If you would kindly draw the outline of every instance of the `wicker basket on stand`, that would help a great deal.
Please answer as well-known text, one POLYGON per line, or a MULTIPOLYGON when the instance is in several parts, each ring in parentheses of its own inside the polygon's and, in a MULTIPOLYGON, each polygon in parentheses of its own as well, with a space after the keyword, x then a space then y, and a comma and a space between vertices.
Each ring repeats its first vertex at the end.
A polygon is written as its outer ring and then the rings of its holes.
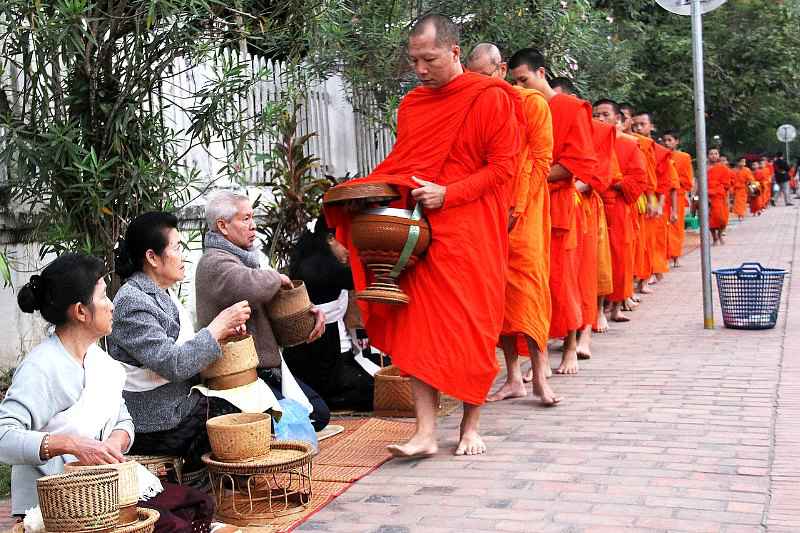
POLYGON ((79 462, 71 462, 65 464, 65 472, 96 472, 111 469, 116 470, 119 474, 119 505, 120 509, 119 520, 119 525, 126 525, 131 524, 137 521, 138 517, 136 505, 139 499, 139 488, 137 472, 137 462, 130 460, 125 462, 105 465, 84 465, 79 462))
POLYGON ((301 344, 307 340, 314 328, 316 318, 312 311, 313 306, 310 300, 304 282, 294 280, 292 288, 281 288, 268 306, 268 314, 274 334, 279 345, 283 347, 292 347, 301 344))
POLYGON ((111 531, 119 522, 119 472, 110 468, 102 470, 84 470, 43 477, 37 480, 37 490, 44 524, 48 533, 72 532, 111 531))
MULTIPOLYGON (((385 417, 415 418, 414 402, 410 378, 402 375, 400 369, 392 365, 383 366, 383 358, 381 354, 381 368, 374 376, 374 397, 373 404, 374 416, 385 417)), ((441 398, 440 394, 437 390, 436 405, 440 404, 441 398)))
POLYGON ((271 417, 264 413, 235 413, 211 418, 206 423, 207 431, 214 459, 223 462, 243 462, 267 456, 270 451, 271 429, 271 417))
POLYGON ((156 510, 145 508, 138 508, 137 511, 138 515, 136 521, 123 527, 119 527, 114 530, 114 533, 153 533, 156 523, 160 517, 160 513, 156 510))

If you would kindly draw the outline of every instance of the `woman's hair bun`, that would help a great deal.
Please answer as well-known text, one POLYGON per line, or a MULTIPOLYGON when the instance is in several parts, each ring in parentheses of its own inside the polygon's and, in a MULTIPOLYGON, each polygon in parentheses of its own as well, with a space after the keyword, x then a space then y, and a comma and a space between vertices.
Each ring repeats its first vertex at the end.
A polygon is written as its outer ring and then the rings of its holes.
POLYGON ((41 309, 42 305, 43 283, 43 279, 38 275, 33 275, 30 279, 28 283, 23 286, 18 294, 18 304, 21 310, 26 313, 32 313, 37 310, 41 309))
POLYGON ((124 238, 120 237, 114 250, 114 266, 116 273, 124 279, 130 277, 136 270, 130 251, 128 244, 124 238))

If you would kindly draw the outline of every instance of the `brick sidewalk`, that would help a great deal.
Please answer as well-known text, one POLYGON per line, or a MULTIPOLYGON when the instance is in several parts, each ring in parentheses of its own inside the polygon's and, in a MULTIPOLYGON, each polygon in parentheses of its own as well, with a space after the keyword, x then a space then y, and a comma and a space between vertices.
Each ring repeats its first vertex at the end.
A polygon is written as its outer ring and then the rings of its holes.
MULTIPOLYGON (((392 461, 361 481, 297 530, 302 531, 372 532, 379 533, 509 531, 591 533, 646 532, 800 532, 800 371, 796 352, 800 342, 800 309, 787 313, 786 302, 800 302, 800 290, 787 281, 780 321, 776 329, 756 332, 723 329, 717 308, 717 330, 703 330, 698 250, 689 254, 632 316, 634 321, 595 338, 595 357, 584 364, 578 377, 553 377, 552 384, 565 402, 550 410, 525 399, 490 405, 484 410, 483 431, 490 449, 487 456, 457 459, 450 455, 456 443, 458 414, 446 418, 441 429, 442 452, 433 459, 409 462, 392 461)), ((800 254, 796 246, 798 210, 780 207, 729 229, 727 246, 713 249, 714 266, 735 266, 746 260, 787 269, 800 254)), ((553 354, 551 363, 556 366, 559 354, 553 354)))

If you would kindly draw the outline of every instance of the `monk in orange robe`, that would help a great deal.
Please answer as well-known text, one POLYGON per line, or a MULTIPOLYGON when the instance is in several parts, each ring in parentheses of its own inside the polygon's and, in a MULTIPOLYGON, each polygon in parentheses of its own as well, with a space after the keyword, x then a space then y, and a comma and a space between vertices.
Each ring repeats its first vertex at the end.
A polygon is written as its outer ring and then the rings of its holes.
POLYGON ((562 360, 556 372, 560 374, 574 374, 578 372, 577 348, 576 343, 577 332, 585 323, 582 315, 578 257, 578 253, 583 230, 578 224, 576 213, 576 184, 582 177, 594 175, 597 161, 592 140, 591 107, 588 103, 566 94, 556 94, 546 80, 544 57, 535 49, 527 48, 515 53, 509 61, 511 76, 516 85, 540 91, 548 102, 552 114, 553 130, 553 163, 548 177, 551 203, 551 254, 550 283, 552 307, 552 320, 549 334, 551 338, 565 338, 562 360))
POLYGON ((597 163, 592 174, 578 177, 583 186, 579 188, 581 199, 578 211, 583 231, 579 257, 579 283, 581 291, 581 304, 583 325, 578 334, 578 342, 576 348, 578 360, 592 358, 591 341, 593 329, 598 329, 598 317, 602 312, 602 301, 599 294, 599 276, 600 216, 604 211, 601 195, 610 185, 615 149, 616 127, 593 120, 592 125, 593 145, 597 163))
POLYGON ((750 210, 752 215, 760 216, 764 206, 764 202, 765 194, 763 189, 762 178, 763 174, 760 163, 759 161, 752 161, 752 169, 753 179, 758 185, 758 192, 750 196, 750 210))
MULTIPOLYGON (((431 242, 423 258, 399 277, 400 285, 411 300, 407 305, 394 306, 372 302, 362 307, 366 329, 374 346, 392 355, 393 364, 410 377, 416 413, 416 432, 408 442, 387 447, 392 455, 405 458, 427 457, 437 453, 436 422, 437 390, 465 402, 456 455, 484 454, 486 447, 478 432, 480 410, 498 370, 494 350, 503 325, 508 247, 509 181, 516 175, 521 147, 521 124, 525 123, 518 91, 504 81, 462 71, 457 25, 442 15, 423 16, 411 30, 407 50, 421 85, 406 95, 399 108, 396 144, 386 159, 367 177, 346 182, 339 188, 374 182, 394 184, 404 197, 389 205, 407 208, 413 201, 422 206, 431 229, 431 242)), ((349 235, 349 216, 345 210, 325 207, 329 223, 337 228, 337 237, 352 245, 349 235)), ((363 289, 367 281, 363 267, 351 245, 351 265, 356 289, 363 289)))
POLYGON ((663 135, 664 145, 672 151, 672 156, 678 176, 680 185, 677 195, 677 221, 669 226, 668 239, 668 254, 674 268, 679 266, 679 259, 683 252, 685 237, 685 219, 686 209, 689 204, 688 199, 694 188, 694 180, 692 160, 689 154, 678 150, 680 139, 676 131, 668 131, 663 135))
MULTIPOLYGON (((655 142, 652 147, 655 158, 655 166, 656 182, 654 191, 655 197, 655 204, 651 210, 655 211, 645 221, 646 234, 650 245, 650 271, 656 278, 649 283, 654 283, 661 280, 669 268, 667 256, 667 241, 668 225, 676 219, 676 204, 678 182, 677 173, 671 160, 671 151, 655 142)), ((646 112, 637 112, 633 117, 635 133, 651 140, 654 126, 650 113, 646 112)))
POLYGON ((594 119, 617 126, 618 132, 615 144, 615 160, 618 165, 610 187, 602 194, 607 216, 612 257, 613 291, 606 298, 611 303, 610 320, 617 322, 626 322, 630 319, 622 312, 625 301, 633 295, 633 269, 634 211, 637 207, 637 201, 646 187, 646 172, 644 158, 636 138, 623 132, 623 116, 619 105, 612 100, 602 99, 594 103, 594 119))
MULTIPOLYGON (((607 330, 607 322, 602 312, 603 300, 600 295, 601 266, 600 257, 600 244, 608 239, 605 215, 600 194, 610 185, 616 128, 594 120, 592 126, 593 144, 597 161, 594 174, 590 176, 579 177, 578 187, 582 197, 577 212, 578 226, 582 228, 578 257, 580 268, 578 274, 581 296, 581 308, 584 325, 578 333, 577 356, 579 360, 591 359, 591 338, 593 330, 598 330, 601 316, 604 323, 603 331, 607 330), (600 234, 601 226, 604 232, 602 239, 600 234)), ((568 78, 559 77, 551 80, 550 85, 557 94, 575 95, 575 87, 568 78)), ((612 291, 606 290, 602 296, 612 291)))
MULTIPOLYGON (((503 349, 507 370, 506 381, 499 390, 486 398, 489 402, 528 396, 521 372, 518 351, 531 356, 533 393, 547 406, 556 405, 559 401, 547 382, 549 363, 547 359, 547 343, 550 326, 551 306, 549 283, 550 263, 550 202, 547 178, 550 171, 553 148, 552 120, 549 107, 543 95, 538 91, 516 87, 522 99, 522 107, 526 120, 524 145, 516 178, 511 182, 508 269, 505 297, 505 312, 500 340, 503 349), (517 350, 521 342, 523 350, 517 350)), ((481 43, 474 48, 468 58, 467 67, 469 71, 504 80, 507 74, 507 66, 495 44, 481 43)))
POLYGON ((746 158, 743 157, 738 160, 735 175, 733 187, 734 200, 733 211, 741 222, 746 214, 748 199, 748 185, 753 179, 752 173, 747 166, 746 158))
POLYGON ((724 166, 727 171, 727 176, 723 183, 726 193, 726 201, 727 209, 725 212, 724 224, 725 228, 729 224, 730 214, 732 210, 732 201, 733 187, 735 179, 735 172, 732 168, 728 160, 727 156, 720 154, 720 163, 724 166))
POLYGON ((647 286, 654 271, 654 265, 655 233, 654 228, 657 224, 654 220, 658 215, 659 203, 656 194, 656 189, 658 185, 657 163, 655 151, 655 141, 648 137, 635 133, 636 137, 645 159, 647 182, 643 197, 640 201, 645 203, 644 210, 639 209, 638 216, 639 229, 635 260, 634 275, 637 280, 637 289, 640 294, 649 294, 653 291, 647 286))
MULTIPOLYGON (((638 282, 637 274, 640 263, 644 261, 643 232, 644 218, 647 212, 648 200, 645 192, 648 184, 654 181, 647 159, 642 150, 639 138, 633 131, 633 115, 635 111, 633 105, 627 102, 619 103, 621 115, 621 129, 624 134, 635 139, 641 151, 645 166, 645 185, 640 196, 630 211, 632 232, 632 270, 634 277, 634 293, 625 300, 622 309, 626 311, 634 311, 642 301, 636 292, 642 287, 638 282)), ((645 293, 652 292, 648 288, 645 293)))
POLYGON ((728 213, 727 188, 729 177, 729 168, 721 162, 720 157, 719 150, 714 148, 709 150, 708 157, 709 164, 707 185, 708 189, 709 205, 709 227, 711 232, 714 245, 725 243, 722 234, 727 224, 728 213))

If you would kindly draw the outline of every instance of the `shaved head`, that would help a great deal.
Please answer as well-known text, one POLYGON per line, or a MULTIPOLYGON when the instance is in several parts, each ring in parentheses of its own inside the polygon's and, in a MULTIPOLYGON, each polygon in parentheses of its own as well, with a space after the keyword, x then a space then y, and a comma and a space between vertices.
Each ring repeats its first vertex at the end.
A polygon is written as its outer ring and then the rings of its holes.
POLYGON ((569 78, 563 77, 555 77, 550 81, 550 85, 556 92, 571 95, 575 95, 576 91, 575 87, 573 83, 569 78))
POLYGON ((467 68, 472 72, 502 79, 505 79, 507 72, 507 66, 498 47, 491 43, 480 43, 474 47, 468 57, 467 64, 467 68))
POLYGON ((451 21, 448 17, 438 14, 427 14, 417 20, 410 32, 409 37, 411 38, 423 36, 431 27, 435 33, 435 45, 441 48, 447 48, 460 45, 460 31, 457 25, 451 21))
POLYGON ((502 55, 498 47, 492 43, 480 43, 474 47, 467 58, 468 64, 485 58, 493 64, 498 66, 502 61, 502 55))

